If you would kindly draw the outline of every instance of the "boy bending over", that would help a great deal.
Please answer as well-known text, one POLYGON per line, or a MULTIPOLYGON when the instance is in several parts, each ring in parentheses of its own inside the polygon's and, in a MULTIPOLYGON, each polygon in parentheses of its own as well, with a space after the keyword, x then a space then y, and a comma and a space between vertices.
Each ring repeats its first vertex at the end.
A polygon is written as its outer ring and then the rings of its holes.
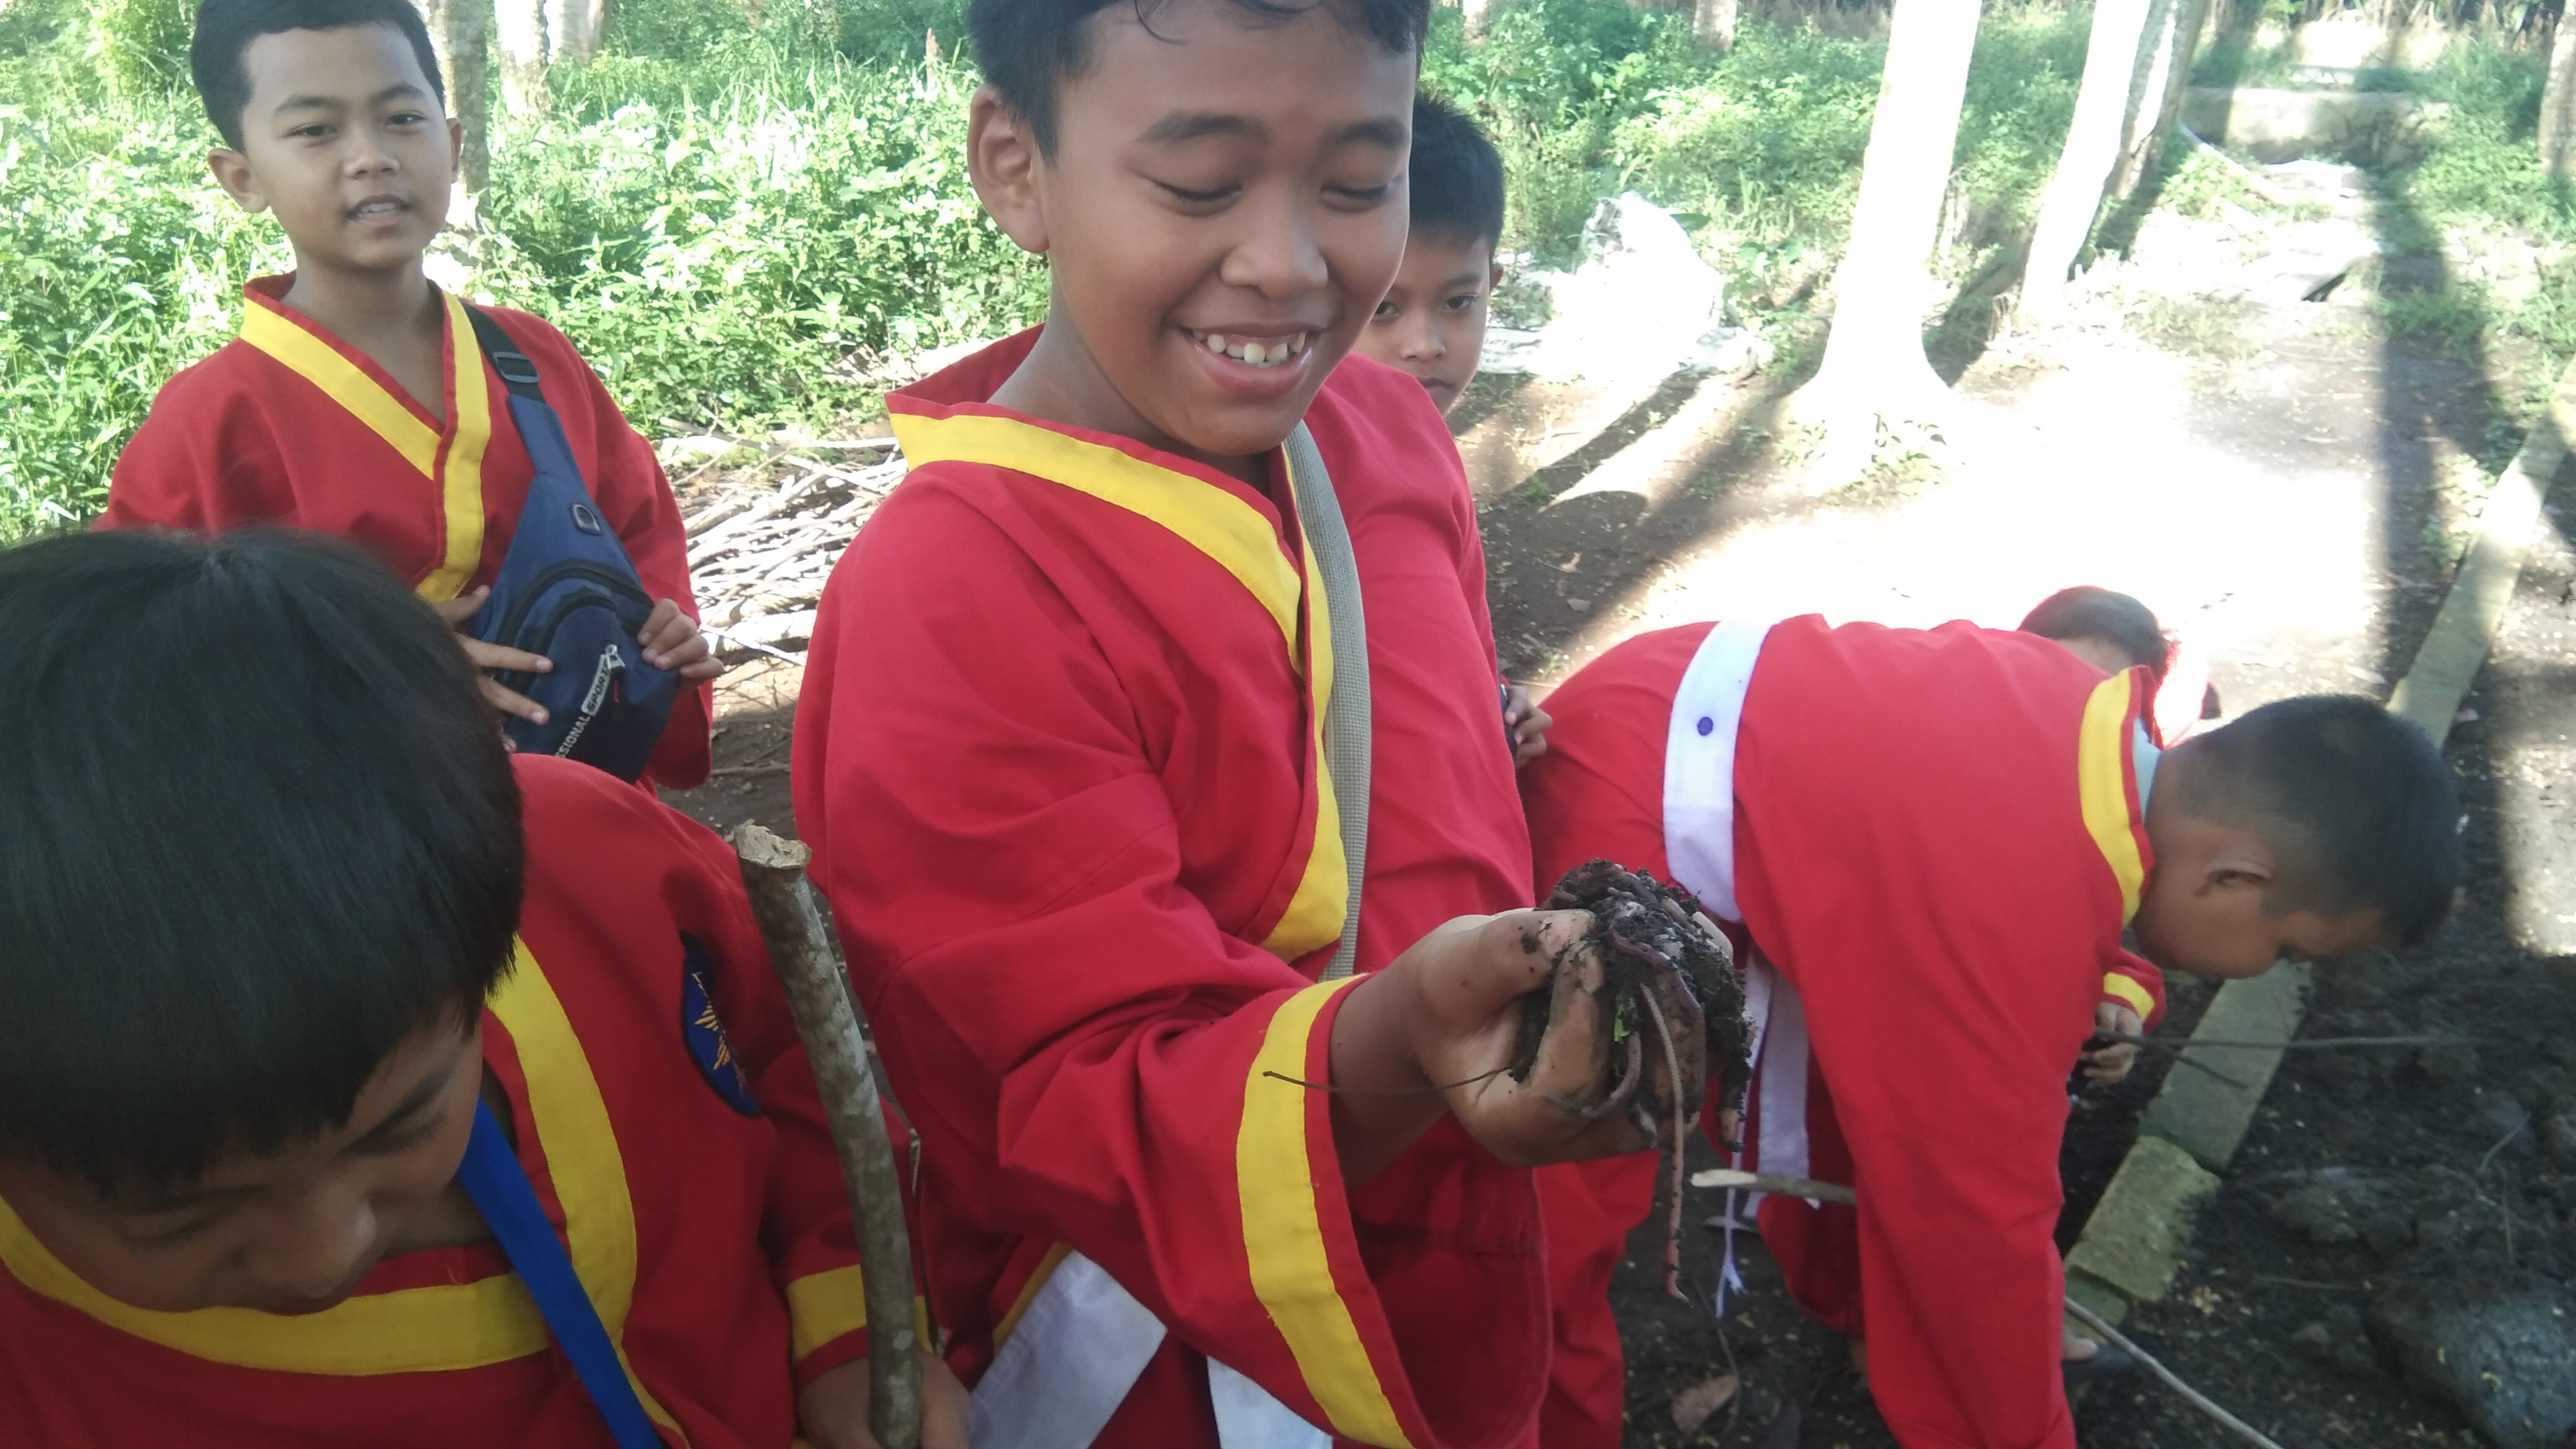
MULTIPOLYGON (((726 848, 708 832, 599 771, 505 752, 465 665, 439 622, 370 561, 325 546, 248 533, 220 543, 103 532, 0 553, 0 672, 22 683, 0 701, 0 1008, 16 1039, 0 1068, 0 1416, 13 1446, 531 1445, 767 1449, 868 1447, 864 1314, 847 1202, 808 1067, 726 848)), ((959 1445, 960 1407, 933 1380, 931 1445, 959 1445)))
MULTIPOLYGON (((525 312, 483 307, 560 421, 560 438, 523 437, 507 383, 478 340, 472 312, 427 279, 422 256, 445 223, 463 129, 443 112, 443 85, 421 14, 408 0, 202 0, 190 55, 192 77, 223 144, 208 155, 214 178, 243 210, 273 212, 294 249, 295 272, 248 282, 240 336, 166 384, 114 471, 104 524, 215 531, 265 521, 341 535, 359 545, 459 627, 498 633, 477 611, 502 573, 545 459, 574 474, 563 485, 595 508, 583 531, 610 530, 631 562, 632 615, 642 663, 679 674, 679 693, 644 773, 654 783, 684 790, 707 779, 711 748, 709 683, 720 671, 697 627, 678 509, 651 446, 629 426, 594 373, 557 329, 525 312)), ((547 653, 466 638, 466 649, 483 668, 526 676, 552 672, 547 653)), ((487 679, 485 690, 508 713, 542 726, 548 712, 534 700, 487 679)))
POLYGON ((1047 322, 888 400, 912 469, 826 589, 799 714, 795 797, 896 1089, 923 1134, 920 1207, 928 1289, 958 1372, 975 1386, 974 1442, 1009 1445, 1519 1444, 1532 1432, 1550 1343, 1537 1202, 1527 1166, 1633 1148, 1625 1123, 1577 1124, 1548 1094, 1598 1099, 1597 1019, 1568 1024, 1568 1052, 1517 1082, 1508 1075, 1520 998, 1585 917, 1496 913, 1527 903, 1527 843, 1502 730, 1472 499, 1440 414, 1412 378, 1347 354, 1393 278, 1406 241, 1406 160, 1426 0, 975 0, 969 30, 988 84, 973 102, 968 161, 987 210, 1051 268, 1047 322), (1356 715, 1353 609, 1365 600, 1368 715, 1356 715), (1366 810, 1359 891, 1341 822, 1366 810), (1301 422, 1316 452, 1290 467, 1301 422), (1360 974, 1318 982, 1337 956, 1360 974))
POLYGON ((1744 934, 1759 1047, 1742 1156, 1756 1170, 1853 1184, 1859 1209, 1765 1198, 1759 1227, 1800 1305, 1838 1331, 1867 1340, 1872 1391, 1898 1440, 1911 1446, 2073 1446, 2061 1382, 2062 1267, 2054 1245, 2066 1077, 2093 1028, 2097 1001, 2124 988, 2123 926, 2156 965, 2224 978, 2426 937, 2446 915, 2461 869, 2457 792, 2423 732, 2361 698, 2283 700, 2161 752, 2144 722, 2151 689, 2144 669, 2104 675, 2049 639, 1955 624, 1924 632, 1806 619, 1644 633, 1603 655, 1554 693, 1552 751, 1525 780, 1538 877, 1601 855, 1678 881, 1744 934))

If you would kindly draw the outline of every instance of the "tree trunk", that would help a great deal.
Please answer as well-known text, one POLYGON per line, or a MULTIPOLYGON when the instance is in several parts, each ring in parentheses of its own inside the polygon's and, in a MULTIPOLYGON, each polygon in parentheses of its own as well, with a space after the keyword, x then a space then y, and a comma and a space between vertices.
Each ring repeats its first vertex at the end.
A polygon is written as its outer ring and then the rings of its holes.
POLYGON ((2562 179, 2576 176, 2576 27, 2563 14, 2555 27, 2538 129, 2540 158, 2545 173, 2562 179))
POLYGON ((2169 0, 2160 16, 2151 17, 2142 58, 2139 111, 2123 139, 2123 153, 2109 192, 2114 202, 2127 202, 2155 171, 2173 134, 2212 12, 2212 0, 2169 0))
POLYGON ((1472 43, 1482 43, 1489 25, 1491 0, 1459 0, 1463 16, 1465 36, 1472 43))
POLYGON ((2172 10, 2172 0, 2100 0, 2095 7, 2080 90, 2060 159, 2042 196, 2021 288, 2020 311, 2024 317, 2043 319, 2054 314, 2063 301, 2068 275, 2091 232, 2115 164, 2120 158, 2123 133, 2133 126, 2142 78, 2141 43, 2152 10, 2172 10))
POLYGON ((503 108, 514 118, 542 115, 550 105, 546 86, 547 30, 545 0, 495 0, 490 36, 490 51, 499 64, 503 108))
POLYGON ((546 34, 546 59, 549 64, 569 62, 584 63, 594 58, 603 39, 608 18, 609 0, 543 0, 546 34))
POLYGON ((490 133, 489 61, 492 0, 441 0, 429 16, 433 35, 437 39, 444 68, 450 114, 462 123, 464 133, 460 171, 468 195, 481 194, 489 180, 490 133))
POLYGON ((1738 15, 1738 0, 1695 0, 1693 15, 1694 38, 1699 47, 1722 54, 1731 51, 1735 38, 1738 15))
POLYGON ((1820 370, 1792 402, 1795 415, 1825 429, 1825 447, 1810 475, 1814 486, 1835 487, 1865 472, 1879 423, 1932 423, 1946 413, 1949 394, 1925 356, 1921 330, 1932 292, 1925 261, 1933 245, 1952 165, 1967 72, 1977 33, 1979 0, 1902 0, 1894 7, 1883 76, 1864 164, 1848 250, 1834 277, 1835 310, 1820 370))

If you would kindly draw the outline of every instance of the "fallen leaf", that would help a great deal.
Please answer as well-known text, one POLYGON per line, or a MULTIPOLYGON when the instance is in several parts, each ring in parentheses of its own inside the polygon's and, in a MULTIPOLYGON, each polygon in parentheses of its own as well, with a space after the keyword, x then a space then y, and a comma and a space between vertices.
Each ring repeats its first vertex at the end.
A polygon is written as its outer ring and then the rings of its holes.
POLYGON ((1677 1426, 1684 1434, 1694 1434, 1719 1409, 1732 1399, 1738 1390, 1738 1378, 1732 1373, 1718 1375, 1686 1388, 1673 1398, 1670 1411, 1677 1426))

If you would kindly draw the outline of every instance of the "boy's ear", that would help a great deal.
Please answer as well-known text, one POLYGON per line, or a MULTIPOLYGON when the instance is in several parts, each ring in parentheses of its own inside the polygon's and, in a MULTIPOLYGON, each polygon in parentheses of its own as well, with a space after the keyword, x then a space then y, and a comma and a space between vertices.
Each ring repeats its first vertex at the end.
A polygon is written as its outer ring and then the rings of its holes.
POLYGON ((268 209, 264 194, 258 185, 246 157, 240 151, 227 147, 217 147, 208 152, 207 163, 210 172, 219 185, 244 212, 255 214, 268 209))
POLYGON ((972 183, 981 203, 1005 234, 1028 253, 1045 256, 1050 247, 1038 174, 1044 162, 1034 133, 1025 117, 1008 105, 992 85, 980 87, 971 104, 967 159, 972 183))

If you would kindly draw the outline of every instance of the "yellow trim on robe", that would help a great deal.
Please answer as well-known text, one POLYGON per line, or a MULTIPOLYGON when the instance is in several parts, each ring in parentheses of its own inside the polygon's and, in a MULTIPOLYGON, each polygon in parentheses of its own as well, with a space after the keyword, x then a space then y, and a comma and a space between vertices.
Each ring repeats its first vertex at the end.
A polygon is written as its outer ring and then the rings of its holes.
POLYGON ((2123 924, 2136 915, 2146 874, 2130 803, 2130 776, 2133 758, 2132 674, 2124 670, 2099 684, 2088 699, 2079 737, 2079 790, 2084 824, 2116 878, 2121 895, 2123 924))
POLYGON ((246 305, 239 337, 307 380, 402 455, 422 477, 440 488, 442 561, 417 584, 414 591, 433 604, 454 599, 479 565, 485 530, 481 469, 491 433, 491 406, 479 347, 460 299, 442 293, 446 315, 451 430, 444 436, 339 350, 272 309, 255 302, 246 305))
POLYGON ((2102 984, 2104 997, 2117 1000, 2131 1007, 2143 1022, 2153 1014, 2155 1003, 2151 994, 2135 980, 2125 975, 2115 972, 2105 973, 2102 984))
POLYGON ((995 1327, 991 1335, 993 1351, 997 1355, 1014 1331, 1037 1295, 1071 1251, 1068 1244, 1058 1242, 1048 1249, 1019 1291, 1012 1304, 995 1327))
POLYGON ((656 1424, 687 1442, 679 1427, 636 1376, 623 1350, 622 1333, 632 1302, 637 1270, 637 1244, 631 1197, 618 1143, 603 1099, 563 1006, 523 941, 518 943, 512 973, 489 1007, 513 1037, 528 1086, 528 1104, 565 1217, 568 1256, 645 1411, 656 1424))
POLYGON ((1323 710, 1331 689, 1330 607, 1307 548, 1302 586, 1298 571, 1282 554, 1274 529, 1253 507, 1221 489, 1109 447, 1015 419, 972 414, 935 418, 897 412, 889 420, 910 464, 957 461, 1005 468, 1062 484, 1158 524, 1230 572, 1271 616, 1281 633, 1293 669, 1307 676, 1311 755, 1318 789, 1317 824, 1298 887, 1262 947, 1291 962, 1339 939, 1348 907, 1348 882, 1335 797, 1322 748, 1323 710), (1300 602, 1307 604, 1312 670, 1296 656, 1300 602))
MULTIPOLYGON (((472 1282, 357 1297, 317 1314, 287 1317, 228 1307, 172 1315, 135 1309, 107 1298, 66 1269, 0 1202, 0 1262, 26 1287, 128 1334, 207 1361, 244 1368, 340 1376, 364 1376, 477 1368, 543 1352, 551 1341, 543 1319, 516 1273, 506 1273, 472 1282)), ((613 1340, 620 1334, 632 1299, 636 1251, 631 1203, 622 1164, 595 1077, 550 984, 523 942, 517 945, 514 966, 489 1005, 514 1038, 553 1186, 566 1211, 571 1258, 613 1340)), ((656 1421, 676 1429, 648 1394, 641 1397, 656 1421)))
POLYGON ((1307 1089, 1265 1074, 1301 1079, 1307 1075, 1311 1039, 1322 1010, 1334 993, 1363 979, 1354 977, 1306 988, 1286 1000, 1272 1019, 1249 1071, 1236 1153, 1243 1230, 1253 1289, 1286 1342, 1308 1387, 1341 1437, 1401 1449, 1409 1444, 1334 1276, 1316 1202, 1316 1172, 1310 1161, 1307 1089))
POLYGON ((416 585, 416 593, 432 603, 448 602, 459 595, 480 565, 486 525, 481 468, 491 431, 491 399, 483 374, 483 355, 462 301, 450 294, 444 297, 452 371, 450 402, 455 425, 440 474, 445 562, 416 585))
POLYGON ((795 1278, 786 1285, 785 1298, 791 1322, 791 1361, 800 1362, 820 1347, 866 1326, 867 1317, 861 1268, 855 1264, 795 1278))

